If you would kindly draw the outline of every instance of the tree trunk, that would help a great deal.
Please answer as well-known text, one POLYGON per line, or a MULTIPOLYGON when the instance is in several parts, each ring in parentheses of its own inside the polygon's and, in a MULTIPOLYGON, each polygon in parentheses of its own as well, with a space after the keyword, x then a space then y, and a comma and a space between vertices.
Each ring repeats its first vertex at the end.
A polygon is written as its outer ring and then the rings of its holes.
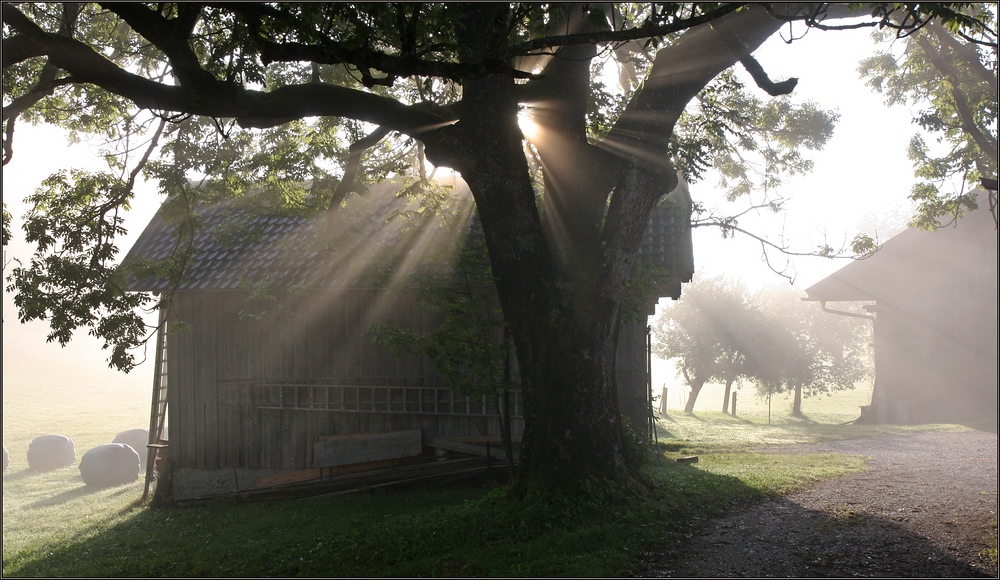
MULTIPOLYGON (((523 150, 522 137, 517 121, 517 101, 512 77, 494 75, 463 83, 461 120, 440 135, 464 142, 459 168, 473 193, 481 221, 502 309, 511 333, 519 367, 524 401, 523 416, 525 421, 519 468, 512 491, 519 496, 560 488, 571 491, 588 476, 614 477, 625 472, 622 429, 614 378, 620 298, 626 279, 612 279, 602 286, 592 274, 592 284, 564 284, 564 274, 544 235, 523 150)), ((497 7, 485 4, 466 5, 471 17, 464 30, 486 43, 495 24, 497 7)), ((437 143, 428 143, 428 153, 437 143)), ((624 259, 625 268, 632 260, 624 259)))
POLYGON ((724 399, 722 405, 722 409, 723 413, 727 413, 729 408, 729 403, 732 385, 734 381, 732 378, 727 378, 725 385, 724 399))
MULTIPOLYGON (((541 222, 517 124, 518 90, 511 77, 497 74, 464 82, 457 123, 422 135, 429 160, 459 170, 474 195, 504 316, 510 329, 521 374, 524 425, 520 463, 512 491, 518 498, 555 489, 575 491, 586 477, 612 478, 627 471, 615 376, 621 302, 653 206, 678 183, 666 148, 673 126, 687 102, 712 78, 762 42, 781 25, 759 9, 721 23, 724 31, 702 26, 657 58, 647 86, 638 94, 599 151, 587 143, 581 116, 585 102, 577 94, 554 100, 560 107, 538 119, 559 147, 542 147, 546 186, 546 226, 541 222), (746 26, 738 48, 726 37, 737 22, 746 26)), ((460 30, 469 49, 459 57, 477 63, 501 37, 508 7, 476 3, 461 5, 466 17, 460 30)), ((588 68, 566 62, 547 68, 556 91, 583 91, 588 68)), ((591 48, 572 47, 566 52, 585 62, 594 54, 591 48)), ((686 411, 691 411, 703 382, 694 387, 686 411)))
POLYGON ((689 414, 693 413, 693 409, 700 391, 704 385, 706 381, 697 379, 688 383, 692 391, 691 392, 684 409, 685 413, 689 414))
POLYGON ((501 404, 502 413, 500 418, 502 443, 507 457, 508 481, 512 484, 516 475, 511 432, 511 401, 509 385, 511 385, 511 345, 509 328, 505 325, 503 333, 503 342, 505 350, 504 371, 503 379, 504 385, 501 396, 502 406, 501 404))
POLYGON ((792 416, 797 417, 801 417, 802 415, 801 409, 802 397, 802 386, 797 384, 794 388, 794 393, 792 409, 792 416))

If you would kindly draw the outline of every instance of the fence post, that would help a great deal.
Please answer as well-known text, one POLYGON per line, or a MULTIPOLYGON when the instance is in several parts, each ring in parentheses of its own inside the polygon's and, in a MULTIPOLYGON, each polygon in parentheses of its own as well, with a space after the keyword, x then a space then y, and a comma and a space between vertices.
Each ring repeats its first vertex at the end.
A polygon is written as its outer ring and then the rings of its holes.
POLYGON ((667 414, 667 410, 668 406, 667 401, 668 390, 665 385, 662 388, 660 406, 660 413, 664 415, 667 414))
POLYGON ((731 405, 731 415, 736 418, 737 408, 737 392, 734 391, 732 394, 731 405))

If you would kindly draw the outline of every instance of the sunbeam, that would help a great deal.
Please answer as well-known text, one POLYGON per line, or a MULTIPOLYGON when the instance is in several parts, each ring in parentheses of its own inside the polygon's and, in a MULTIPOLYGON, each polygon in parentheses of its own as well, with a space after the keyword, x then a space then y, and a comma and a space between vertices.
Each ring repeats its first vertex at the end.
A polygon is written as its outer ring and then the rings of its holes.
POLYGON ((518 123, 522 133, 528 141, 534 141, 538 136, 539 128, 537 124, 531 119, 529 113, 525 110, 523 110, 518 113, 518 123))

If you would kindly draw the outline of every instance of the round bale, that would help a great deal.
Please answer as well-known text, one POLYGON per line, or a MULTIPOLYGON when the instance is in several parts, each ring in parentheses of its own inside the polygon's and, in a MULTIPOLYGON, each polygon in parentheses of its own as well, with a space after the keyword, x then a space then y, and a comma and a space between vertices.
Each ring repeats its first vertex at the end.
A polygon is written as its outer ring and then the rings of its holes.
POLYGON ((49 471, 72 465, 75 460, 75 444, 70 438, 63 435, 50 434, 37 437, 28 445, 27 458, 29 467, 38 471, 49 471))
POLYGON ((120 443, 128 445, 136 451, 140 459, 140 468, 144 469, 146 464, 147 454, 148 432, 146 429, 138 428, 121 432, 113 439, 112 443, 120 443))
POLYGON ((97 446, 86 452, 81 459, 79 467, 82 478, 87 485, 101 488, 122 485, 135 481, 139 478, 140 464, 139 457, 135 450, 128 445, 120 443, 112 443, 97 446))

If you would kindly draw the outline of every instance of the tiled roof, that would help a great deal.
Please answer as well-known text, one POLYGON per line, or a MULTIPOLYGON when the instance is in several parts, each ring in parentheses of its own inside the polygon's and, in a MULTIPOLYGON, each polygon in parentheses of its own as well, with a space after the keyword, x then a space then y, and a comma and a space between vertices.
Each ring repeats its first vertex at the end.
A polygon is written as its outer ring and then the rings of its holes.
MULTIPOLYGON (((389 180, 371 187, 365 194, 351 196, 343 208, 317 218, 269 215, 243 210, 232 201, 194 209, 202 224, 193 237, 191 258, 179 290, 244 290, 262 282, 271 287, 336 287, 377 285, 381 275, 391 272, 419 273, 441 268, 457 253, 462 236, 450 234, 438 218, 421 220, 417 203, 396 195, 404 184, 389 180), (405 213, 410 219, 398 219, 405 213)), ((672 279, 659 290, 659 296, 679 296, 680 281, 689 281, 693 272, 689 223, 690 201, 672 202, 669 198, 654 210, 640 252, 640 263, 645 266, 657 266, 671 272, 672 279)), ((166 218, 166 202, 136 241, 122 263, 144 260, 156 261, 170 258, 178 244, 175 229, 166 218)), ((478 229, 472 208, 471 194, 464 180, 439 182, 451 186, 459 222, 478 229)), ((172 284, 166 279, 130 280, 128 290, 158 292, 169 290, 172 284)))
POLYGON ((690 222, 691 210, 691 200, 686 184, 683 182, 657 206, 652 210, 644 239, 640 246, 639 263, 647 267, 654 266, 665 270, 670 278, 657 289, 657 297, 670 297, 676 299, 680 296, 682 282, 690 282, 695 269, 690 222))

